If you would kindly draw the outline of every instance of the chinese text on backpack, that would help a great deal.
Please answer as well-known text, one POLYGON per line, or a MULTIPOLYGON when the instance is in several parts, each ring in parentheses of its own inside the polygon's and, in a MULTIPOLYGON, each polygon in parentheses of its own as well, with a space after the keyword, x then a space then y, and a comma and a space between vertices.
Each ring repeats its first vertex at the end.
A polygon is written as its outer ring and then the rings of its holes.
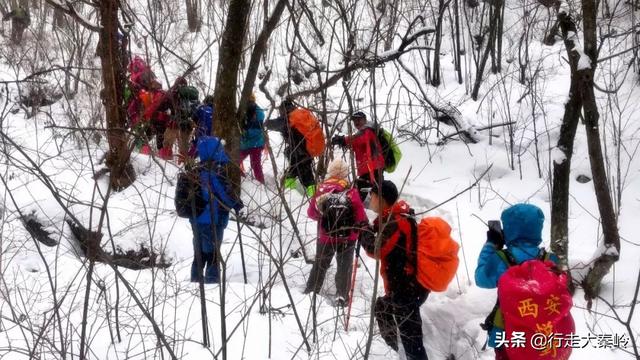
POLYGON ((561 360, 568 359, 571 353, 571 347, 563 346, 557 341, 548 341, 546 346, 541 346, 539 350, 529 345, 534 334, 569 336, 575 332, 575 325, 570 313, 572 305, 572 298, 567 288, 568 279, 566 274, 559 272, 551 261, 531 260, 518 265, 510 267, 500 278, 498 282, 498 299, 504 320, 506 334, 505 339, 512 339, 512 332, 524 332, 525 339, 525 347, 507 346, 506 350, 510 359, 527 360, 561 360))
POLYGON ((190 130, 192 127, 192 117, 196 112, 198 104, 198 98, 199 94, 197 89, 192 86, 181 86, 176 90, 177 100, 176 116, 175 120, 181 130, 186 131, 190 130))
POLYGON ((402 156, 402 154, 398 146, 395 142, 391 134, 387 131, 381 128, 380 127, 376 133, 382 149, 385 162, 385 171, 389 173, 394 172, 402 156))
POLYGON ((199 171, 195 170, 190 170, 179 173, 176 187, 175 198, 174 198, 176 210, 179 217, 188 218, 195 218, 202 214, 207 204, 207 201, 203 194, 200 180, 199 171))
POLYGON ((350 236, 355 223, 353 207, 347 191, 343 191, 326 194, 320 208, 322 215, 321 222, 321 226, 324 232, 331 237, 336 238, 346 238, 350 236))
POLYGON ((417 241, 414 242, 415 249, 416 271, 416 279, 423 287, 432 291, 441 292, 446 290, 449 284, 455 276, 459 264, 459 260, 457 254, 460 246, 450 237, 451 229, 448 223, 439 217, 427 217, 422 219, 417 227, 417 241))
POLYGON ((309 110, 298 108, 289 113, 288 118, 291 127, 295 129, 301 133, 305 140, 307 152, 313 157, 321 156, 325 148, 325 140, 323 130, 318 121, 309 110))

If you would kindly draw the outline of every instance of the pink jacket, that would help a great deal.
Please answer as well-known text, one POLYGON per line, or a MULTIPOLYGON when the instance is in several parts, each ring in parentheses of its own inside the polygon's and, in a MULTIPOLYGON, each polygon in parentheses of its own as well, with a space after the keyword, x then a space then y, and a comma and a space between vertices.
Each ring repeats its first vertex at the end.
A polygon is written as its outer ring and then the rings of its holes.
MULTIPOLYGON (((343 191, 347 189, 348 183, 344 180, 334 179, 330 178, 318 186, 318 188, 310 203, 307 213, 308 217, 316 221, 321 220, 321 215, 316 204, 317 198, 324 194, 343 191)), ((354 212, 354 218, 357 224, 368 220, 363 204, 361 200, 357 189, 352 188, 348 190, 348 195, 351 201, 354 212)), ((343 239, 329 237, 322 229, 321 226, 318 226, 318 239, 322 244, 335 243, 345 240, 343 239)), ((358 239, 359 231, 354 229, 351 234, 347 239, 349 241, 355 241, 358 239)))

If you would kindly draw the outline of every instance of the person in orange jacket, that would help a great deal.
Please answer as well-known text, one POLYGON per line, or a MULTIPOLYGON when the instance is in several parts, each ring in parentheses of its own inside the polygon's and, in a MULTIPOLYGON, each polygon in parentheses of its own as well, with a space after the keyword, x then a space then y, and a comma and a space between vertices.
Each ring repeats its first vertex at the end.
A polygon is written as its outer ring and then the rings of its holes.
POLYGON ((385 295, 377 298, 374 310, 380 333, 387 344, 396 351, 399 350, 397 337, 398 332, 408 360, 427 360, 427 354, 423 343, 422 324, 420 313, 420 307, 429 295, 429 291, 420 284, 415 276, 416 257, 411 251, 413 242, 417 241, 417 225, 413 216, 413 211, 406 202, 398 200, 399 196, 397 188, 393 182, 386 180, 379 185, 372 187, 370 195, 370 209, 378 214, 372 227, 361 232, 360 243, 369 256, 380 260, 380 272, 385 290, 385 295), (380 236, 379 254, 376 253, 376 239, 380 236), (377 234, 380 229, 381 235, 377 234))

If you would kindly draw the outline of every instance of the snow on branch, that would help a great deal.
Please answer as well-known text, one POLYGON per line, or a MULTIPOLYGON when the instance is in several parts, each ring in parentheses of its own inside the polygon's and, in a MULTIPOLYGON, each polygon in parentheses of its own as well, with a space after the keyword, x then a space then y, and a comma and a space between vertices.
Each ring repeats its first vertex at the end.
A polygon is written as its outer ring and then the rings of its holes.
POLYGON ((100 26, 96 25, 79 13, 77 11, 69 1, 55 0, 46 0, 47 3, 63 12, 64 13, 72 17, 76 20, 83 26, 92 31, 98 32, 102 29, 100 26))

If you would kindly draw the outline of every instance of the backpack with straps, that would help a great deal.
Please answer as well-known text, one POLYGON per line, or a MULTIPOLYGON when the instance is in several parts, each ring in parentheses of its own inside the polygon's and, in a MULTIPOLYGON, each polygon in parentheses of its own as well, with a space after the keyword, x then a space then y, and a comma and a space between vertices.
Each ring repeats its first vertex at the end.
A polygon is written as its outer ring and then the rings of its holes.
POLYGON ((455 277, 459 263, 459 259, 457 254, 459 249, 459 244, 451 238, 451 227, 445 220, 439 217, 429 217, 423 218, 418 225, 415 219, 409 217, 412 228, 413 236, 415 240, 412 244, 411 250, 414 256, 412 257, 415 262, 414 272, 417 280, 424 288, 437 292, 445 292, 449 284, 455 277))
MULTIPOLYGON (((570 312, 572 305, 572 297, 567 288, 568 278, 566 273, 559 271, 553 261, 544 261, 544 253, 542 259, 528 260, 519 265, 511 266, 500 278, 498 282, 498 299, 504 322, 505 338, 510 339, 514 333, 524 333, 524 342, 531 345, 534 334, 542 334, 548 338, 555 334, 569 336, 575 332, 575 325, 570 312)), ((505 347, 508 357, 512 359, 533 360, 549 360, 568 359, 571 353, 571 347, 563 346, 562 341, 547 340, 546 346, 535 347, 531 346, 518 347, 514 346, 505 347)))
POLYGON ((320 223, 323 231, 329 236, 333 238, 347 238, 351 235, 355 222, 354 211, 351 199, 349 197, 348 190, 329 193, 323 195, 324 199, 319 210, 322 215, 320 223))
POLYGON ((184 85, 186 86, 181 86, 176 89, 176 99, 175 120, 181 130, 188 131, 193 127, 192 119, 197 110, 199 103, 198 99, 199 95, 198 90, 192 86, 184 85))
MULTIPOLYGON (((512 332, 525 332, 526 343, 530 343, 530 337, 535 333, 542 333, 548 335, 555 333, 569 335, 575 331, 575 326, 570 311, 572 304, 571 295, 567 288, 568 277, 550 260, 550 254, 542 247, 536 257, 519 265, 514 256, 507 250, 496 250, 497 254, 508 267, 507 271, 501 276, 498 282, 498 297, 494 307, 481 326, 484 330, 489 331, 494 327, 505 330, 507 341, 512 332)), ((567 359, 571 352, 571 348, 555 346, 555 342, 550 341, 549 346, 537 350, 530 346, 522 347, 505 347, 509 358, 528 360, 537 359, 567 359)))
POLYGON ((176 211, 179 217, 188 218, 195 218, 201 215, 206 207, 208 202, 203 193, 200 178, 200 168, 197 167, 192 169, 181 172, 178 175, 174 200, 176 211))
POLYGON ((323 154, 325 147, 325 139, 322 127, 314 115, 309 110, 301 108, 297 108, 289 113, 288 116, 289 125, 298 131, 304 137, 306 149, 310 156, 317 157, 323 154))
POLYGON ((402 156, 402 153, 399 148, 397 144, 390 133, 384 129, 379 127, 376 132, 377 137, 381 145, 385 163, 385 170, 388 174, 394 172, 402 156))

